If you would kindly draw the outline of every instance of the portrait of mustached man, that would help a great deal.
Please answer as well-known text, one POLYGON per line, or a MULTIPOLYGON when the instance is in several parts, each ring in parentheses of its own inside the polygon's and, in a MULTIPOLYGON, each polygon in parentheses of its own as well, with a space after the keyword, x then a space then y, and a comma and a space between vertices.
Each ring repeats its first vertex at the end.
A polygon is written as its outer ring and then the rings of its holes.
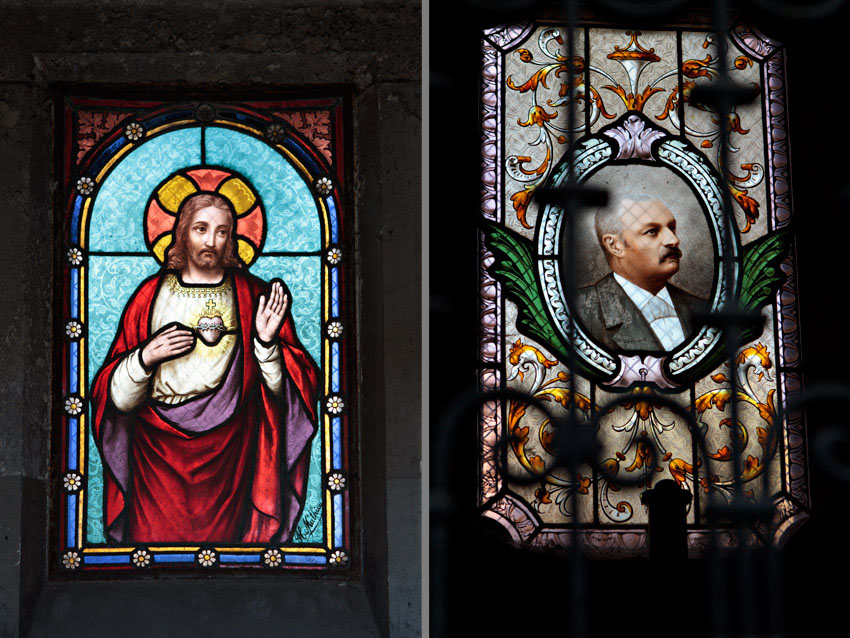
POLYGON ((640 351, 670 351, 685 341, 692 329, 694 312, 705 306, 706 301, 670 283, 669 279, 678 272, 683 255, 677 233, 677 222, 673 213, 658 197, 642 194, 631 194, 615 199, 608 207, 597 209, 594 220, 596 236, 611 272, 595 283, 578 289, 576 297, 577 314, 590 336, 611 350, 640 351))
POLYGON ((188 196, 181 205, 164 269, 141 284, 125 307, 111 351, 94 379, 92 396, 95 436, 105 465, 104 515, 108 542, 229 542, 267 543, 288 540, 304 503, 310 442, 316 430, 317 367, 297 337, 290 311, 291 297, 281 281, 265 282, 248 273, 235 250, 234 213, 228 200, 211 192, 188 196))

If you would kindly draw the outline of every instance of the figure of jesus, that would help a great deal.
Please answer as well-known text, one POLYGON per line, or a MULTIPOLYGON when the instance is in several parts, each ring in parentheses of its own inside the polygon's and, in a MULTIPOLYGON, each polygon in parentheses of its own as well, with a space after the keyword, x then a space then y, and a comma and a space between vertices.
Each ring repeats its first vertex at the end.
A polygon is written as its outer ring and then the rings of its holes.
POLYGON ((319 370, 297 338, 289 309, 291 298, 279 279, 269 285, 244 271, 235 250, 233 210, 227 200, 216 194, 202 193, 189 196, 181 206, 164 270, 141 284, 126 306, 113 345, 93 384, 92 401, 95 437, 104 463, 104 519, 109 542, 228 542, 267 543, 289 539, 304 503, 310 443, 316 429, 316 396, 319 370))

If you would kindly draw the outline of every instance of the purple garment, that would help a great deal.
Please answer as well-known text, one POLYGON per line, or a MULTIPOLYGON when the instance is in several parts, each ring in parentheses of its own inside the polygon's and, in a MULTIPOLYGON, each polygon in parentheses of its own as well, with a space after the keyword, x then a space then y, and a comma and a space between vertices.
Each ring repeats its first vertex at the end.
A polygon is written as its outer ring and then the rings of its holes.
POLYGON ((224 423, 231 418, 238 404, 241 386, 241 366, 234 364, 242 361, 242 349, 241 344, 235 348, 227 374, 221 385, 213 392, 202 397, 189 400, 181 404, 171 405, 156 404, 153 409, 166 421, 184 430, 196 433, 202 433, 224 423))
MULTIPOLYGON (((184 430, 200 435, 228 421, 234 414, 238 406, 242 389, 242 348, 240 344, 234 353, 227 373, 221 385, 208 395, 173 406, 156 405, 152 408, 166 421, 184 430)), ((111 473, 127 498, 131 472, 131 434, 135 419, 133 414, 124 414, 114 409, 107 409, 101 427, 102 436, 101 451, 104 468, 111 473)), ((314 433, 314 426, 306 410, 298 390, 293 381, 284 373, 281 402, 283 421, 280 425, 285 433, 285 461, 287 473, 303 453, 309 453, 308 443, 314 433)), ((287 539, 294 529, 301 511, 302 504, 295 494, 291 485, 287 484, 283 494, 284 504, 284 518, 281 522, 280 539, 287 539)), ((108 537, 115 542, 124 542, 124 513, 107 530, 108 537)))
MULTIPOLYGON (((315 432, 315 428, 305 407, 298 388, 288 375, 283 375, 282 400, 286 453, 285 463, 288 473, 298 460, 302 454, 310 454, 309 442, 315 432)), ((302 502, 297 498, 294 490, 288 483, 283 493, 284 503, 284 518, 281 523, 280 539, 284 540, 288 538, 294 530, 301 512, 302 502)))

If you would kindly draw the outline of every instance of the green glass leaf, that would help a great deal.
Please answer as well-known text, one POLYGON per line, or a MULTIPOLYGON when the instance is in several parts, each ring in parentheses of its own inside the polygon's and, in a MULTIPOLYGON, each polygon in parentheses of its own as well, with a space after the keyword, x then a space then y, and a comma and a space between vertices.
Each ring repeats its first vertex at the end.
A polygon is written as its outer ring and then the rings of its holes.
POLYGON ((547 313, 537 282, 531 241, 499 225, 487 224, 484 229, 487 239, 487 243, 495 257, 495 263, 490 269, 491 274, 504 284, 507 295, 517 306, 518 310, 517 326, 522 333, 531 337, 544 344, 559 358, 567 358, 566 349, 547 313))

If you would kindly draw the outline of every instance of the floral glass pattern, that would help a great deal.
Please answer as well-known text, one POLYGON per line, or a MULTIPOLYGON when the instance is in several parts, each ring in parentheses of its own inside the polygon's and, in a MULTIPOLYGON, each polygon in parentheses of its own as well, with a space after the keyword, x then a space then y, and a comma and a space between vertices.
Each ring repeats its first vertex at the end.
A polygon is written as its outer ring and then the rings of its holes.
MULTIPOLYGON (((345 156, 345 97, 207 104, 75 97, 64 99, 62 128, 64 205, 62 211, 62 312, 56 329, 61 338, 62 373, 56 384, 61 402, 56 487, 56 567, 64 571, 196 569, 339 569, 339 555, 350 556, 350 499, 348 486, 328 485, 328 475, 350 476, 350 401, 353 377, 346 362, 355 359, 341 326, 350 325, 349 268, 340 256, 351 241, 346 200, 348 168, 345 156), (144 506, 142 492, 151 468, 139 459, 139 442, 114 444, 126 434, 136 435, 155 421, 174 429, 169 436, 197 442, 229 427, 255 432, 243 449, 246 464, 225 461, 222 469, 253 478, 241 488, 220 486, 229 480, 221 474, 200 490, 234 499, 234 532, 220 532, 226 525, 212 521, 206 531, 143 530, 132 511, 144 506), (198 306, 192 321, 177 322, 198 353, 229 347, 227 374, 215 378, 205 364, 186 372, 185 379, 199 384, 213 378, 212 388, 169 406, 157 397, 157 384, 171 359, 149 359, 147 347, 169 328, 156 328, 157 302, 178 291, 185 304, 198 306), (140 404, 127 412, 118 407, 117 368, 138 365, 130 375, 153 374, 140 404), (198 220, 211 211, 226 211, 228 242, 223 250, 192 244, 198 220), (187 274, 206 259, 225 273, 221 285, 191 284, 187 274), (282 378, 277 385, 253 358, 277 353, 282 378), (288 447, 282 446, 275 429, 297 420, 304 428, 287 430, 288 447), (228 391, 235 378, 230 408, 214 402, 228 391), (189 201, 214 202, 187 214, 189 201), (130 334, 140 326, 145 335, 135 346, 130 334), (187 251, 183 263, 174 257, 179 244, 187 251), (192 401, 204 408, 178 415, 192 401), (154 293, 152 299, 139 301, 148 285, 154 293), (220 424, 201 425, 209 412, 220 424), (133 322, 138 308, 150 320, 133 322), (229 251, 232 260, 222 267, 221 255, 229 251), (189 222, 184 232, 179 224, 183 214, 189 222)), ((162 521, 183 516, 171 505, 162 521)), ((174 460, 177 475, 185 470, 174 460)))
MULTIPOLYGON (((735 83, 750 88, 755 100, 733 109, 723 124, 729 132, 728 166, 724 172, 719 155, 720 124, 715 111, 692 100, 692 92, 718 78, 718 36, 695 23, 660 32, 579 25, 570 59, 563 25, 548 19, 494 28, 483 33, 482 155, 483 159, 480 258, 480 391, 511 391, 529 397, 485 400, 479 415, 480 466, 479 501, 482 515, 502 523, 516 544, 539 548, 567 549, 575 527, 590 557, 646 556, 647 511, 639 495, 662 479, 671 479, 692 496, 687 515, 689 554, 702 556, 709 542, 708 504, 715 498, 729 503, 739 482, 748 501, 770 500, 776 512, 769 531, 777 543, 809 515, 804 426, 801 414, 783 412, 801 389, 794 238, 788 229, 791 219, 783 47, 742 23, 728 34, 727 72, 735 83), (656 295, 615 282, 618 238, 631 229, 630 220, 662 219, 653 231, 667 243, 651 268, 668 267, 670 302, 659 306, 656 295), (687 304, 717 311, 731 298, 762 315, 765 326, 744 330, 737 352, 737 378, 732 380, 722 354, 722 334, 710 326, 690 325, 682 308, 687 304), (541 187, 564 185, 570 172, 578 182, 607 190, 619 226, 612 227, 601 207, 577 218, 574 236, 568 239, 561 206, 540 198, 541 187), (556 453, 555 417, 563 418, 571 408, 602 446, 597 462, 585 462, 572 472, 551 465, 556 453), (720 188, 728 189, 736 223, 730 238, 726 236, 720 188), (736 289, 725 289, 722 264, 735 268, 736 289), (731 421, 730 396, 736 386, 740 422, 731 421), (566 276, 577 279, 573 306, 567 303, 566 276), (570 133, 575 137, 573 158, 566 153, 570 133), (574 109, 574 129, 570 132, 567 109, 574 109), (691 436, 690 418, 701 435, 691 436)), ((731 533, 721 538, 728 547, 736 542, 731 533)))

